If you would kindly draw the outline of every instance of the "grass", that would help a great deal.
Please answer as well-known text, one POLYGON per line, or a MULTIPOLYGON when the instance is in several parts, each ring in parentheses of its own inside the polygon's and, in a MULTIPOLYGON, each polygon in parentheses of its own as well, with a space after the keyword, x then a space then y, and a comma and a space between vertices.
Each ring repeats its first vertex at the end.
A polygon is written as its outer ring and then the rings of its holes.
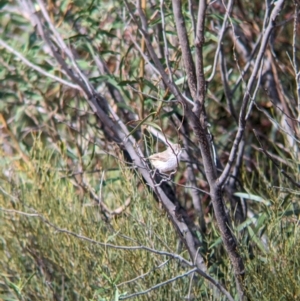
MULTIPOLYGON (((117 300, 122 296, 147 290, 157 284, 184 273, 188 270, 176 260, 144 250, 130 250, 107 247, 107 243, 118 246, 145 246, 156 250, 179 254, 188 259, 188 255, 178 242, 178 238, 168 218, 146 188, 130 170, 121 165, 119 169, 106 173, 100 190, 101 174, 88 174, 85 179, 94 184, 95 190, 102 191, 102 199, 111 210, 123 205, 126 200, 130 199, 130 205, 119 215, 107 222, 101 213, 100 209, 87 193, 82 193, 62 171, 63 156, 44 148, 41 143, 37 143, 28 164, 19 159, 2 159, 0 204, 2 209, 0 213, 1 264, 0 285, 0 299, 8 300, 117 300), (102 246, 83 239, 79 235, 102 243, 102 246), (45 220, 31 214, 39 213, 45 220), (64 234, 63 229, 71 232, 64 234), (29 216, 19 213, 26 212, 29 216)), ((299 268, 300 264, 299 229, 297 218, 290 211, 271 206, 265 208, 268 212, 256 216, 255 222, 247 223, 252 230, 242 242, 242 247, 246 261, 246 281, 248 294, 255 300, 274 300, 274 296, 280 296, 280 300, 299 300, 299 268), (249 255, 249 244, 253 253, 252 260, 249 255)), ((189 294, 197 300, 220 300, 224 299, 210 291, 202 278, 187 276, 132 299, 137 300, 181 300, 189 294)), ((211 262, 209 271, 212 276, 220 280, 233 295, 235 290, 227 256, 222 251, 221 244, 216 244, 210 251, 210 260, 215 257, 215 263, 211 262)), ((208 245, 212 246, 218 238, 218 231, 211 231, 207 238, 208 245)))
MULTIPOLYGON (((43 161, 32 159, 38 166, 28 166, 22 171, 14 170, 10 180, 3 174, 1 180, 2 192, 0 198, 1 207, 15 212, 1 211, 1 226, 0 235, 2 243, 0 253, 1 259, 1 268, 0 297, 5 300, 52 300, 60 297, 66 300, 110 300, 118 294, 141 291, 180 273, 186 271, 177 261, 142 250, 125 250, 106 247, 105 243, 121 246, 145 246, 158 250, 165 250, 169 252, 176 252, 177 240, 175 232, 170 230, 171 224, 161 208, 160 209, 147 189, 128 180, 128 170, 120 170, 118 177, 116 171, 113 177, 118 181, 107 181, 103 188, 103 199, 111 208, 121 206, 129 196, 131 200, 130 207, 119 216, 107 223, 102 216, 99 209, 87 195, 80 196, 68 178, 64 178, 55 165, 54 155, 44 154, 43 161), (37 213, 57 227, 79 234, 105 244, 100 246, 59 231, 43 221, 39 217, 22 215, 20 211, 32 214, 37 213), (149 273, 139 280, 127 282, 145 273, 149 273)), ((176 290, 170 290, 171 284, 154 291, 150 295, 157 300, 182 298, 183 294, 187 293, 189 282, 188 278, 176 282, 176 290)), ((10 162, 2 169, 4 173, 10 162)), ((149 298, 141 296, 139 301, 149 298)))

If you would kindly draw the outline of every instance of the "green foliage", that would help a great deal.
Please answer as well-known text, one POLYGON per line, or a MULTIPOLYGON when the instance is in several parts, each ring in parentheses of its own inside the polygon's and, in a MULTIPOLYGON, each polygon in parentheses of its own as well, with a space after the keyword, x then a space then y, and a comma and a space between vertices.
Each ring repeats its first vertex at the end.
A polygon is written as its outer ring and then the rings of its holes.
MULTIPOLYGON (((106 173, 102 182, 100 173, 92 174, 87 177, 102 196, 101 198, 112 210, 124 204, 129 197, 130 206, 108 224, 97 205, 87 194, 81 195, 80 190, 73 189, 72 180, 62 170, 65 154, 47 150, 38 140, 31 151, 30 164, 25 164, 20 160, 2 159, 0 206, 5 211, 0 211, 1 268, 0 297, 4 300, 50 300, 64 296, 64 300, 112 300, 127 294, 142 291, 184 272, 185 268, 176 260, 140 249, 136 250, 123 250, 122 246, 143 246, 172 253, 178 253, 176 233, 170 230, 171 225, 164 213, 143 184, 121 163, 120 168, 106 173), (120 249, 109 247, 107 243, 122 247, 120 249), (85 240, 78 235, 93 239, 93 242, 85 240), (45 220, 34 214, 39 213, 45 220)), ((246 280, 248 293, 254 299, 271 300, 274 294, 282 296, 283 300, 295 300, 299 293, 299 269, 300 265, 299 228, 296 214, 300 213, 296 203, 288 204, 285 192, 280 193, 275 200, 271 190, 267 190, 271 206, 260 205, 260 213, 245 223, 250 230, 243 240, 244 257, 248 259, 246 263, 247 276, 246 280)), ((214 262, 209 269, 210 274, 222 280, 231 291, 235 289, 228 269, 229 264, 225 258, 221 259, 222 248, 218 241, 218 231, 214 230, 205 238, 211 247, 207 260, 214 262)), ((134 299, 145 300, 149 297, 156 300, 180 300, 188 294, 191 279, 187 277, 134 299)), ((197 296, 197 300, 206 300, 212 298, 202 279, 195 276, 191 294, 197 296)), ((183 250, 181 255, 188 258, 188 254, 183 250)))
POLYGON ((260 300, 272 300, 276 295, 278 300, 299 300, 300 293, 299 282, 299 268, 300 258, 299 254, 300 250, 299 241, 299 227, 296 220, 293 222, 278 218, 278 220, 266 226, 263 236, 269 240, 269 250, 262 256, 257 257, 257 261, 249 260, 247 267, 248 267, 248 273, 247 281, 249 289, 249 293, 253 299, 260 300))
MULTIPOLYGON (((1 47, 0 64, 0 137, 1 141, 0 174, 0 300, 117 300, 127 295, 143 291, 187 271, 187 267, 175 259, 142 249, 128 250, 128 246, 143 246, 180 255, 190 261, 189 255, 178 241, 178 236, 167 216, 134 169, 114 143, 106 137, 102 126, 92 112, 82 94, 34 70, 13 53, 1 47), (122 207, 121 214, 104 214, 113 212, 122 207)), ((265 89, 256 96, 256 105, 245 132, 245 155, 243 160, 240 190, 234 195, 247 203, 250 215, 241 225, 233 225, 233 230, 238 238, 246 264, 246 287, 249 297, 254 300, 299 300, 300 264, 299 230, 299 193, 291 181, 279 171, 283 170, 299 184, 299 156, 287 141, 288 135, 279 129, 283 112, 275 106, 270 108, 265 89), (277 164, 260 151, 261 147, 252 132, 253 127, 264 137, 265 147, 276 160, 277 164)), ((175 114, 182 117, 185 109, 180 105, 171 107, 174 96, 162 85, 161 80, 133 45, 130 35, 141 45, 142 39, 137 29, 127 26, 130 18, 121 1, 64 1, 47 3, 51 19, 67 44, 78 53, 76 63, 98 90, 106 97, 116 113, 129 112, 138 116, 137 120, 126 122, 131 136, 143 133, 143 144, 148 153, 153 152, 156 139, 147 130, 147 126, 162 130, 168 137, 178 141, 179 131, 171 117, 175 114), (114 102, 109 91, 109 84, 123 96, 124 102, 114 102), (106 64, 108 71, 100 73, 95 58, 99 56, 106 64), (141 61, 146 71, 141 73, 141 61)), ((37 33, 29 17, 13 2, 0 1, 1 38, 30 62, 56 77, 69 80, 37 33)), ((218 71, 208 86, 206 105, 211 131, 221 163, 226 163, 228 152, 237 130, 237 126, 227 108, 221 76, 218 71)), ((206 262, 209 274, 220 282, 235 297, 236 291, 230 263, 225 253, 215 220, 206 195, 203 200, 207 230, 205 235, 197 233, 203 243, 200 251, 206 262)), ((133 300, 182 300, 189 295, 196 300, 226 300, 197 275, 180 278, 133 300)), ((186 91, 187 77, 182 62, 170 0, 163 5, 167 24, 166 32, 170 54, 170 65, 174 71, 174 80, 180 91, 186 91)), ((224 13, 208 13, 203 51, 206 74, 210 74, 218 41, 218 33, 209 25, 224 21, 224 13)), ((231 21, 249 31, 247 37, 257 34, 254 29, 263 27, 261 1, 250 1, 245 4, 247 15, 242 18, 237 14, 231 21)), ((223 42, 224 53, 228 58, 228 83, 232 88, 236 84, 246 61, 237 55, 236 45, 227 36, 223 42)), ((189 187, 186 183, 184 162, 175 177, 177 197, 190 214, 194 214, 189 187)), ((273 49, 282 65, 291 66, 286 52, 293 53, 288 39, 292 36, 293 27, 288 24, 282 30, 281 40, 274 42, 273 49)), ((287 67, 279 76, 291 100, 288 104, 292 112, 296 106, 292 96, 296 86, 291 69, 287 67)), ((246 73, 231 100, 238 111, 249 73, 246 73)), ((183 1, 185 20, 191 42, 193 31, 187 1, 183 1)), ((148 22, 154 36, 162 21, 158 13, 148 22)), ((197 184, 200 189, 208 190, 202 174, 195 169, 197 184)), ((154 10, 161 10, 158 4, 147 8, 146 13, 150 19, 154 10)), ((190 140, 195 141, 194 132, 190 130, 190 140)), ((160 62, 167 68, 166 60, 161 57, 160 62)), ((133 1, 130 5, 134 13, 136 9, 133 1)), ((284 9, 290 14, 290 3, 284 9)), ((195 48, 193 44, 191 50, 194 56, 195 48)))
MULTIPOLYGON (((165 256, 151 253, 141 249, 133 250, 122 250, 122 246, 143 246, 159 250, 175 253, 177 241, 175 233, 170 231, 170 223, 143 185, 135 183, 138 179, 132 177, 129 170, 122 169, 111 174, 106 173, 102 190, 102 197, 106 204, 112 209, 123 205, 126 199, 130 198, 130 207, 109 223, 105 221, 97 205, 86 194, 81 198, 68 177, 58 170, 63 161, 59 154, 45 150, 38 142, 32 151, 31 164, 19 166, 19 161, 7 161, 2 167, 0 204, 1 208, 9 211, 0 211, 1 267, 0 297, 4 300, 52 300, 63 296, 64 300, 112 300, 116 296, 143 290, 177 275, 184 268, 176 261, 165 256), (64 232, 66 230, 91 239, 94 243, 64 232), (146 275, 135 282, 131 280, 142 275, 146 275), (112 248, 105 244, 113 244, 121 248, 112 248), (9 171, 10 177, 4 174, 9 171), (39 213, 43 218, 34 214, 39 213), (115 180, 109 181, 112 176, 115 180), (98 246, 95 242, 102 243, 98 246)), ((154 291, 150 295, 157 300, 179 300, 187 293, 190 281, 188 277, 154 291)), ((92 175, 94 181, 99 185, 99 175, 92 175)), ((148 299, 139 296, 139 300, 148 299)))

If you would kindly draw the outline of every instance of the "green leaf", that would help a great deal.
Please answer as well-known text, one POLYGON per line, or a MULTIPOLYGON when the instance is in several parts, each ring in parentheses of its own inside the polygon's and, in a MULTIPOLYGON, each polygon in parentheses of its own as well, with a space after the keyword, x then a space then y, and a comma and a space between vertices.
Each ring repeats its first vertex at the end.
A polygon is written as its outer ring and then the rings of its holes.
POLYGON ((248 218, 248 219, 239 225, 238 225, 236 229, 239 231, 241 231, 246 228, 250 225, 254 223, 256 219, 257 218, 248 218))
POLYGON ((212 249, 222 243, 222 239, 220 236, 219 238, 215 240, 215 241, 211 246, 210 244, 209 249, 212 249))
POLYGON ((135 132, 139 127, 145 123, 146 123, 147 119, 153 115, 157 114, 155 113, 157 112, 153 112, 149 114, 146 118, 139 122, 137 126, 128 134, 126 138, 127 138, 135 132))
POLYGON ((270 206, 271 204, 272 203, 268 201, 259 196, 252 194, 245 193, 239 192, 233 194, 236 196, 244 199, 247 199, 258 202, 265 204, 266 206, 270 206))
POLYGON ((187 80, 187 76, 184 76, 180 78, 175 81, 175 84, 178 85, 184 84, 187 80))
POLYGON ((258 220, 257 218, 256 229, 260 229, 261 227, 265 225, 268 219, 268 215, 266 213, 262 213, 261 215, 260 213, 258 220))
POLYGON ((147 121, 146 120, 145 124, 150 126, 162 132, 162 130, 160 126, 153 122, 147 121))
POLYGON ((267 253, 267 249, 266 251, 265 247, 259 237, 258 238, 254 232, 251 227, 247 227, 249 234, 252 240, 253 240, 260 250, 266 254, 267 253))
POLYGON ((115 296, 114 300, 117 301, 119 300, 119 292, 117 288, 115 291, 115 296))

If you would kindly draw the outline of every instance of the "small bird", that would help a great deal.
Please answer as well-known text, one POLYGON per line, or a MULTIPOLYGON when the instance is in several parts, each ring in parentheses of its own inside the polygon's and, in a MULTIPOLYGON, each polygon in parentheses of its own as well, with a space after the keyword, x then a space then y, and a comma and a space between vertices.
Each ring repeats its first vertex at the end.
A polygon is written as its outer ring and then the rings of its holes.
POLYGON ((168 147, 165 151, 158 153, 156 153, 148 157, 151 163, 155 168, 157 170, 161 173, 169 172, 177 169, 180 160, 181 154, 183 149, 181 148, 180 144, 172 144, 170 143, 168 147))

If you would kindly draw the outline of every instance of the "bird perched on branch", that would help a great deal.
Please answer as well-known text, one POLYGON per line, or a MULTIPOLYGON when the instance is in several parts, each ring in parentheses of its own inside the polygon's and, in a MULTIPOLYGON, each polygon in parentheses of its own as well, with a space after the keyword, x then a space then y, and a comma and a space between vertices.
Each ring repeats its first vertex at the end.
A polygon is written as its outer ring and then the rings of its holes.
POLYGON ((148 157, 151 163, 155 168, 157 170, 161 173, 164 173, 176 170, 180 161, 181 154, 183 149, 181 148, 180 144, 172 144, 170 142, 166 150, 162 152, 158 153, 156 153, 148 157))

